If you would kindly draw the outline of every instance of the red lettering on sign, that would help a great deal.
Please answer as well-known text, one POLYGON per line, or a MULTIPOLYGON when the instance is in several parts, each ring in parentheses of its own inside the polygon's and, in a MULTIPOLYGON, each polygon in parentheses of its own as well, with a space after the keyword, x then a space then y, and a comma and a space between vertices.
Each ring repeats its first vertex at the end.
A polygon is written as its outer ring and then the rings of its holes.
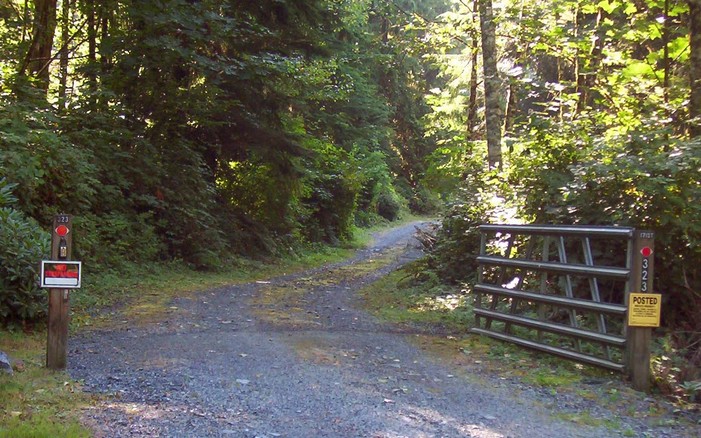
POLYGON ((52 270, 54 271, 45 271, 44 276, 48 278, 72 278, 77 279, 78 277, 78 272, 76 271, 56 270, 52 270))

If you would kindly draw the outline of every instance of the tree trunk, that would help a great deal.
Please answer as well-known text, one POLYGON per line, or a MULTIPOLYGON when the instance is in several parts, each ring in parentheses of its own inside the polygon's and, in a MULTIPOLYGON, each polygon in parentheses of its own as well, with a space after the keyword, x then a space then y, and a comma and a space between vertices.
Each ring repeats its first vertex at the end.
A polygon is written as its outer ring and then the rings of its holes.
POLYGON ((690 65, 689 69, 691 94, 690 92, 689 109, 690 121, 689 132, 692 137, 696 137, 701 136, 701 0, 689 0, 689 19, 690 41, 690 65))
MULTIPOLYGON (((113 12, 112 5, 106 2, 101 2, 101 41, 105 41, 109 38, 110 30, 110 26, 112 22, 113 16, 113 12)), ((102 74, 107 73, 111 68, 113 61, 112 57, 101 51, 100 55, 100 59, 102 66, 102 74)))
POLYGON ((513 80, 510 80, 508 86, 506 90, 507 94, 506 101, 506 108, 504 112, 504 123, 503 130, 507 138, 513 129, 516 110, 516 96, 517 90, 513 80))
POLYGON ((97 60, 97 25, 95 4, 94 0, 86 0, 86 12, 88 47, 88 68, 86 74, 88 88, 91 93, 90 99, 94 104, 94 94, 97 89, 97 76, 96 72, 97 60))
POLYGON ((500 99, 500 81, 497 69, 497 63, 495 29, 491 0, 479 0, 479 8, 481 29, 485 99, 485 113, 489 168, 502 168, 501 145, 501 131, 502 123, 500 99))
MULTIPOLYGON (((663 66, 664 70, 663 85, 664 100, 665 104, 669 104, 670 73, 671 68, 671 64, 669 56, 670 30, 670 19, 669 15, 670 9, 670 4, 669 0, 664 0, 664 18, 662 36, 664 46, 663 49, 663 66)), ((668 115, 669 117, 669 109, 667 108, 668 115)))
POLYGON ((474 0, 473 7, 473 18, 472 23, 474 27, 473 31, 471 49, 471 67, 469 87, 469 96, 468 111, 466 125, 467 130, 466 137, 467 140, 473 140, 475 136, 475 128, 477 125, 477 101, 478 79, 478 66, 479 46, 476 27, 478 22, 477 12, 478 8, 478 0, 474 0))
POLYGON ((599 8, 596 19, 595 37, 589 58, 589 66, 585 80, 585 102, 586 107, 593 107, 595 95, 594 89, 597 82, 597 77, 602 64, 603 56, 603 51, 606 34, 606 30, 603 23, 607 13, 601 8, 599 8))
POLYGON ((24 62, 20 67, 19 74, 23 75, 27 70, 36 76, 39 81, 39 88, 47 91, 49 86, 50 76, 49 68, 51 60, 51 54, 56 26, 56 18, 57 0, 35 0, 35 7, 34 26, 32 40, 24 62))
POLYGON ((69 50, 68 46, 70 41, 70 0, 63 0, 62 4, 61 29, 62 38, 61 39, 62 44, 59 61, 60 69, 59 90, 58 95, 60 108, 65 108, 67 100, 68 65, 69 63, 69 50))
MULTIPOLYGON (((603 8, 599 8, 596 17, 592 45, 589 53, 586 59, 582 57, 580 51, 577 49, 577 65, 575 66, 576 74, 576 93, 579 95, 577 104, 576 113, 578 114, 584 110, 592 107, 597 96, 595 88, 599 71, 602 65, 604 44, 606 36, 606 29, 603 24, 604 20, 607 16, 606 12, 603 8)), ((578 6, 576 11, 575 20, 575 30, 578 36, 582 37, 581 30, 587 26, 587 19, 578 6)))
MULTIPOLYGON (((586 90, 585 75, 582 67, 585 62, 582 58, 582 52, 579 48, 579 43, 577 45, 574 62, 575 62, 574 71, 576 85, 576 89, 575 91, 578 96, 577 107, 574 116, 578 115, 583 110, 586 97, 585 88, 586 90)), ((580 4, 577 3, 575 12, 574 33, 575 41, 579 42, 582 32, 581 32, 583 17, 580 4)))

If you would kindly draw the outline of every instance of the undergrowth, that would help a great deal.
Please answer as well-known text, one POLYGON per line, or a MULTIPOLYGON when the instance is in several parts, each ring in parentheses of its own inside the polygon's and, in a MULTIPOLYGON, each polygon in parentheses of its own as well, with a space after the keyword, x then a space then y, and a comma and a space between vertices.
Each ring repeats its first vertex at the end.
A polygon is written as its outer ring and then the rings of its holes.
POLYGON ((415 284, 411 275, 407 270, 398 270, 382 278, 361 292, 368 310, 383 319, 395 323, 418 323, 431 326, 436 330, 447 332, 462 332, 473 316, 469 306, 466 306, 466 296, 434 282, 432 287, 426 287, 426 284, 415 284))

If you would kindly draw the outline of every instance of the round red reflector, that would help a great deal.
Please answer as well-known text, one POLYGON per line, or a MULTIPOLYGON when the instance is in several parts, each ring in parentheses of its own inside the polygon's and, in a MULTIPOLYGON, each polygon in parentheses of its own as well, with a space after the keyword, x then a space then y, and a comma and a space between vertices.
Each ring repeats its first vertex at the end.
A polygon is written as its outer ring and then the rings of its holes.
POLYGON ((653 252, 651 248, 649 247, 645 247, 641 249, 641 254, 645 257, 649 257, 652 253, 653 252))
POLYGON ((57 234, 62 237, 66 236, 68 234, 69 230, 65 225, 59 225, 55 230, 56 234, 57 234))

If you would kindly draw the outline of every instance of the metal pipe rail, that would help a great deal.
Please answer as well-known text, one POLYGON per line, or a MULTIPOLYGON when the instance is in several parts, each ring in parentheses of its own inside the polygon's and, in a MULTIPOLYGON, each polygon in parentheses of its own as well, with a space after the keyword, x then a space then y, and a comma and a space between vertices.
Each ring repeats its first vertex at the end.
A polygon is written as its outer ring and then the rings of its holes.
POLYGON ((529 269, 562 274, 567 274, 596 277, 627 279, 629 275, 629 269, 612 267, 598 267, 586 265, 551 262, 542 262, 519 259, 510 259, 505 257, 495 256, 477 256, 477 262, 482 265, 486 264, 500 266, 529 269))
POLYGON ((554 305, 560 307, 576 309, 615 315, 621 317, 625 316, 627 310, 626 306, 614 304, 598 302, 586 300, 549 295, 524 291, 520 291, 484 284, 476 284, 473 289, 477 293, 483 293, 503 296, 509 298, 535 302, 554 305))
POLYGON ((632 238, 635 228, 627 227, 589 226, 563 225, 501 225, 485 224, 479 226, 479 231, 484 232, 490 231, 494 232, 535 235, 581 236, 596 237, 613 237, 632 238))
POLYGON ((623 364, 618 363, 608 360, 587 355, 557 347, 506 335, 500 333, 479 328, 474 328, 470 330, 475 333, 484 335, 504 341, 513 343, 524 347, 541 351, 583 363, 589 364, 619 372, 623 372, 625 368, 623 364))
POLYGON ((553 333, 557 333, 564 334, 581 339, 598 342, 621 348, 625 346, 626 338, 591 331, 560 324, 550 323, 526 317, 506 314, 485 309, 475 309, 474 312, 479 315, 506 322, 510 322, 517 325, 533 328, 553 333))

